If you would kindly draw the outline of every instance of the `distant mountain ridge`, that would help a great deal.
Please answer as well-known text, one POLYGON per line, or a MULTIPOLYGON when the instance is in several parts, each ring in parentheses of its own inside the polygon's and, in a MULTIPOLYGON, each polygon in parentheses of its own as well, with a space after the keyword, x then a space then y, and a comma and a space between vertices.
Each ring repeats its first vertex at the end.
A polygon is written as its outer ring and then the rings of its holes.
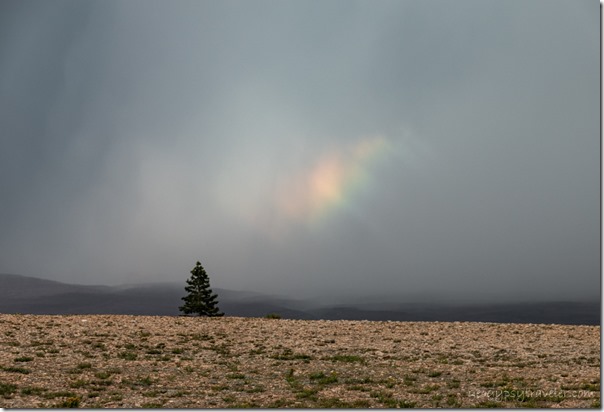
MULTIPOLYGON (((386 302, 382 305, 357 303, 332 305, 321 305, 258 293, 214 288, 219 297, 219 307, 227 316, 262 317, 274 312, 284 318, 295 319, 365 320, 384 321, 470 321, 512 323, 546 323, 600 325, 600 302, 551 302, 529 303, 466 304, 460 305, 429 302, 421 303, 398 303, 386 302)), ((175 316, 180 314, 178 308, 185 293, 184 284, 170 283, 141 284, 114 286, 70 284, 33 277, 0 273, 0 313, 55 314, 118 314, 175 316)))

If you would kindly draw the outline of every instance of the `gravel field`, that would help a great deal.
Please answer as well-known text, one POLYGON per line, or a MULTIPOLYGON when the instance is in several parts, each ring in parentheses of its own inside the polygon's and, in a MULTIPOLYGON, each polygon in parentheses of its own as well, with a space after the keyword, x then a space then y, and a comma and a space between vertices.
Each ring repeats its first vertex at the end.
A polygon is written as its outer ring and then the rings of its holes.
POLYGON ((104 315, 80 316, 0 315, 0 408, 77 407, 86 408, 214 408, 235 407, 346 408, 525 407, 600 408, 600 326, 473 323, 343 321, 311 321, 233 317, 211 318, 104 315))

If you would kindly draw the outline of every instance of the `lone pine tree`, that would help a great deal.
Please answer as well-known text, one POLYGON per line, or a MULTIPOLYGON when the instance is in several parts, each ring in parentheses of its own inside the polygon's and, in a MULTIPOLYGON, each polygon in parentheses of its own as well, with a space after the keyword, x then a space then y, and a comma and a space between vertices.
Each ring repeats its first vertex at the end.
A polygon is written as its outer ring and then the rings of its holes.
POLYGON ((186 314, 197 314, 200 316, 216 317, 225 315, 220 312, 217 306, 217 294, 214 294, 210 288, 209 278, 205 270, 198 261, 191 272, 191 277, 186 281, 187 285, 184 290, 189 294, 181 299, 185 301, 184 305, 179 307, 180 311, 186 314))

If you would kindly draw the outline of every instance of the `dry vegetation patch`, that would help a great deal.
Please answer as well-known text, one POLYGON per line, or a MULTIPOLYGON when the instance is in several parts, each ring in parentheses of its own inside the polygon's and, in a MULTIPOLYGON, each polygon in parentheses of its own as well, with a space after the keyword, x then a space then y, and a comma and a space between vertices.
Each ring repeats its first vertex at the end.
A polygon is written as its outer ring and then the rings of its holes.
POLYGON ((79 316, 0 315, 0 408, 62 407, 109 408, 317 407, 321 408, 378 407, 566 407, 600 407, 600 330, 598 326, 468 323, 341 321, 311 321, 247 318, 198 318, 100 315, 79 316))

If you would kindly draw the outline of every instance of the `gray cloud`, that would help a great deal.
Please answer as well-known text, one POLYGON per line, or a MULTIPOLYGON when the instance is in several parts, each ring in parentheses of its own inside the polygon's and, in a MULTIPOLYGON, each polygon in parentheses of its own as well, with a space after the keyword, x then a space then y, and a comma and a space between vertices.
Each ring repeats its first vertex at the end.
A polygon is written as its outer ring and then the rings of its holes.
POLYGON ((599 296, 599 6, 594 1, 493 2, 451 1, 205 2, 24 1, 3 3, 0 21, 0 163, 0 271, 86 283, 105 283, 184 279, 197 258, 203 261, 216 286, 305 296, 371 294, 448 296, 454 299, 572 299, 599 296))

